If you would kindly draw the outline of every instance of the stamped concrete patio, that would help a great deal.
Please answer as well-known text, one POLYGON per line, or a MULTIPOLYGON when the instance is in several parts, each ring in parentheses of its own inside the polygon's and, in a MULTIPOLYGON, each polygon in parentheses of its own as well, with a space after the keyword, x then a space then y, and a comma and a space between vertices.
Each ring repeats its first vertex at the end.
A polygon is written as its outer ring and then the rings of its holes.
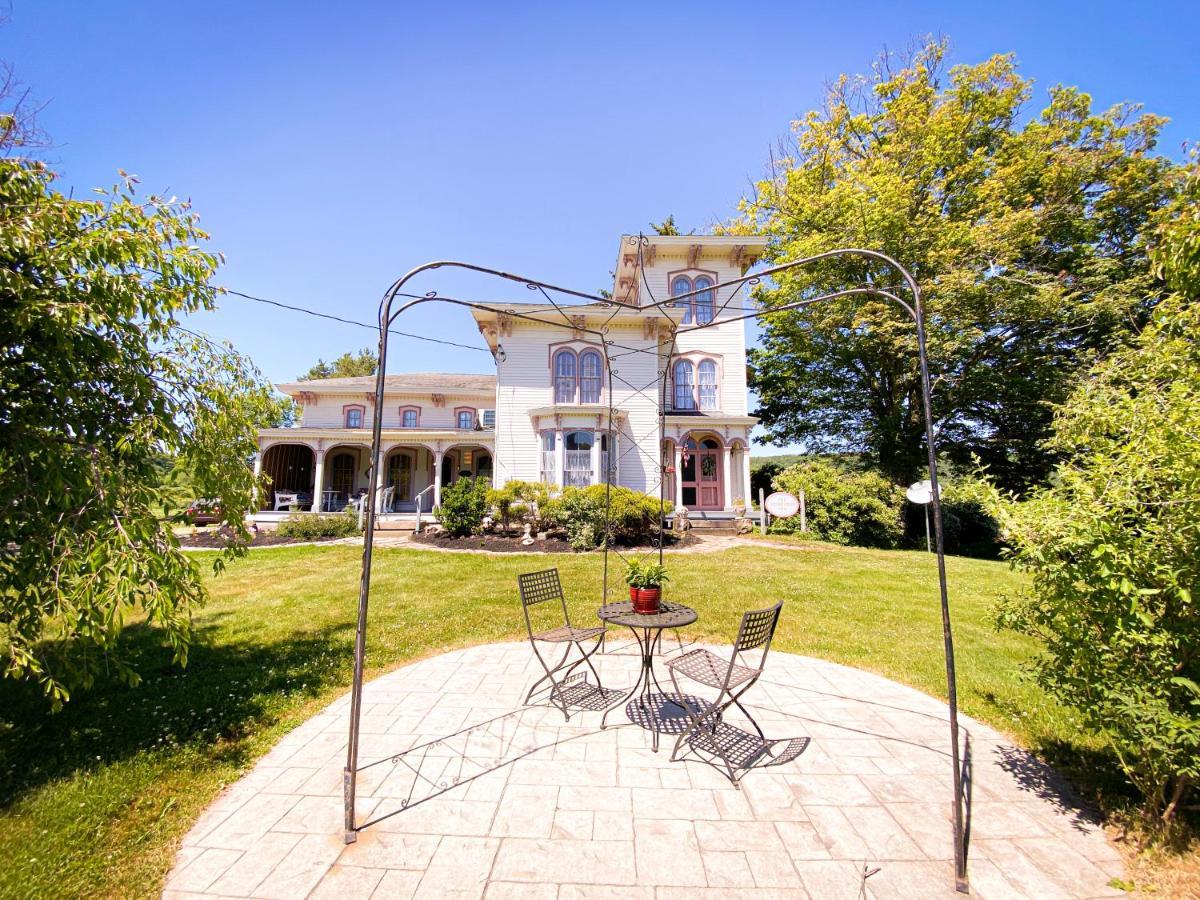
MULTIPOLYGON (((557 710, 520 703, 539 671, 527 644, 511 642, 456 651, 407 666, 365 685, 357 844, 342 841, 342 768, 345 762, 347 698, 343 698, 286 736, 257 766, 213 803, 184 840, 163 896, 308 897, 666 898, 681 897, 953 897, 948 734, 946 705, 911 689, 855 669, 781 652, 771 653, 765 676, 746 697, 769 738, 810 738, 796 759, 748 771, 739 791, 707 763, 694 758, 670 763, 670 735, 657 755, 650 750, 650 734, 617 710, 601 732, 599 711, 579 711, 566 724, 557 710)), ((1121 896, 1107 882, 1124 874, 1119 858, 1088 814, 1077 806, 1055 775, 991 729, 963 717, 970 752, 970 872, 973 896, 987 898, 1121 896)), ((638 661, 633 647, 612 639, 607 653, 596 656, 606 688, 632 684, 638 661)))

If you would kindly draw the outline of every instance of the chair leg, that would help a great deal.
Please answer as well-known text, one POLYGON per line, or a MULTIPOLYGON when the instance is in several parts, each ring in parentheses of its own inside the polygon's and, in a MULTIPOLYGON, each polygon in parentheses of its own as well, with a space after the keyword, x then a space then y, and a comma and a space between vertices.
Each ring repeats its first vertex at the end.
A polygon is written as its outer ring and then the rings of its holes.
POLYGON ((560 709, 564 714, 565 719, 569 722, 569 711, 565 702, 558 695, 559 684, 552 676, 563 667, 570 652, 570 645, 567 646, 561 660, 552 668, 548 667, 537 648, 535 643, 533 647, 535 655, 547 673, 535 682, 526 696, 525 703, 529 703, 536 691, 542 683, 548 680, 551 686, 549 696, 551 703, 560 709))
POLYGON ((689 736, 704 724, 704 720, 717 708, 715 704, 703 712, 694 708, 688 701, 679 686, 674 669, 670 669, 670 675, 677 702, 685 709, 689 716, 689 727, 681 733, 672 750, 671 761, 678 761, 680 749, 689 736))

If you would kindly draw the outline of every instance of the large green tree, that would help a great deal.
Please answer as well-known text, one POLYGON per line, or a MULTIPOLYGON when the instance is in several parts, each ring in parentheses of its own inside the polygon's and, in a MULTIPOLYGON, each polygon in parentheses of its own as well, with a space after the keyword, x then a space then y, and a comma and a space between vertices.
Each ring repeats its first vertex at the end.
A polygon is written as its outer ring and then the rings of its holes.
POLYGON ((229 537, 228 554, 239 552, 247 537, 243 516, 252 506, 256 486, 248 460, 255 451, 255 428, 279 416, 279 405, 252 366, 232 350, 184 327, 182 317, 212 308, 218 291, 208 283, 219 260, 200 246, 207 238, 186 206, 160 197, 137 198, 132 177, 91 200, 71 199, 54 189, 54 174, 38 162, 11 157, 0 161, 0 629, 0 651, 7 676, 37 680, 56 704, 68 698, 72 685, 87 685, 103 670, 135 683, 138 677, 121 658, 119 636, 128 620, 144 620, 159 628, 183 663, 192 637, 191 611, 206 598, 200 566, 182 551, 169 523, 158 515, 170 496, 160 477, 164 456, 187 468, 200 495, 219 498, 229 537))
MULTIPOLYGON (((1070 87, 1054 86, 1042 111, 1031 111, 1032 83, 1019 75, 1011 55, 996 56, 980 64, 948 67, 944 42, 923 46, 897 67, 885 56, 867 77, 841 77, 831 86, 824 107, 795 122, 789 144, 742 207, 732 231, 760 231, 770 236, 769 261, 785 262, 844 246, 880 249, 905 265, 918 280, 926 304, 939 443, 957 460, 979 455, 1004 484, 1019 488, 1043 480, 1053 466, 1054 450, 1044 446, 1053 403, 1063 400, 1080 370, 1136 333, 1162 294, 1146 254, 1146 222, 1172 196, 1179 168, 1152 152, 1163 120, 1127 104, 1096 112, 1088 95, 1070 87)), ((888 476, 904 482, 921 471, 924 457, 916 345, 912 323, 897 307, 883 301, 855 297, 767 318, 761 348, 751 353, 752 382, 770 440, 805 443, 812 449, 869 452, 888 476)), ((786 274, 758 292, 767 307, 865 283, 894 288, 900 279, 886 266, 857 258, 834 260, 786 274)))
POLYGON ((306 372, 298 376, 298 380, 314 380, 341 377, 375 376, 378 366, 378 356, 371 348, 363 348, 356 354, 347 352, 330 362, 319 359, 317 363, 306 372))
POLYGON ((991 505, 1001 520, 1016 565, 1032 574, 1029 592, 1009 599, 1000 608, 999 623, 1040 638, 1045 648, 1033 662, 1038 681, 1108 740, 1125 772, 1143 796, 1146 814, 1174 819, 1200 775, 1200 490, 1200 215, 1200 172, 1193 174, 1182 200, 1162 217, 1152 258, 1172 291, 1133 345, 1096 366, 1056 411, 1051 446, 1064 457, 1051 487, 1035 490, 1025 502, 994 492, 991 505))

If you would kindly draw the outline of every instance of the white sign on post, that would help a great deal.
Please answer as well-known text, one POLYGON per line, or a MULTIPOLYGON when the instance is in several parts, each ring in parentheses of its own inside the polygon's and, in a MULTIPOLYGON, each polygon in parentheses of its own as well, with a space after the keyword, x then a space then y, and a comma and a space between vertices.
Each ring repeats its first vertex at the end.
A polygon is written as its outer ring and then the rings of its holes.
POLYGON ((912 503, 925 506, 925 519, 927 539, 927 550, 932 553, 929 519, 928 506, 933 500, 933 489, 931 480, 924 480, 910 485, 906 490, 906 497, 912 503))
POLYGON ((800 502, 795 495, 785 492, 774 492, 765 499, 764 507, 769 514, 776 518, 789 518, 797 514, 800 508, 800 502))

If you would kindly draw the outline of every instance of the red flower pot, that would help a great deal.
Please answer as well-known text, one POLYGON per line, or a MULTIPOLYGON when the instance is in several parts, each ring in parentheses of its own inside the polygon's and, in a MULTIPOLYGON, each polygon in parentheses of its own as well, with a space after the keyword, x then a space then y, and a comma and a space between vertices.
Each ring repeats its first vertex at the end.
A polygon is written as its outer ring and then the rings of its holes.
POLYGON ((661 599, 661 587, 653 588, 631 588, 631 596, 635 613, 651 615, 658 613, 661 599))

